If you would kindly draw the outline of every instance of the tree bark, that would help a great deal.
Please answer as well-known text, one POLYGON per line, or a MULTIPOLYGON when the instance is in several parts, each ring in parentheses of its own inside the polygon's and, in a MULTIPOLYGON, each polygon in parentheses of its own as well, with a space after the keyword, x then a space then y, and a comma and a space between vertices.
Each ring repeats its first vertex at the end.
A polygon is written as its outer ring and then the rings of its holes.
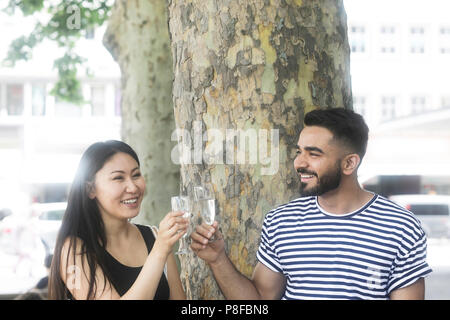
MULTIPOLYGON (((303 115, 314 108, 351 107, 351 88, 349 66, 350 53, 347 36, 346 16, 342 1, 330 0, 317 1, 307 0, 193 0, 189 1, 171 0, 169 4, 169 26, 174 67, 173 96, 176 128, 184 130, 183 143, 187 144, 181 168, 181 184, 186 191, 199 182, 211 181, 214 187, 219 220, 229 256, 239 271, 250 278, 256 263, 256 257, 264 215, 271 209, 298 196, 299 180, 293 167, 294 149, 303 123, 303 115), (243 131, 251 142, 242 154, 243 144, 237 145, 243 131), (271 150, 279 158, 279 166, 272 169, 272 165, 271 150), (271 157, 264 157, 264 139, 269 146, 266 154, 271 157), (235 138, 231 135, 242 130, 235 138), (266 138, 258 134, 267 132, 266 138)), ((189 299, 223 299, 208 266, 191 253, 182 260, 182 278, 189 299)))
POLYGON ((136 150, 141 162, 141 170, 146 180, 147 187, 140 214, 135 220, 141 223, 148 223, 158 225, 163 216, 170 210, 170 197, 179 192, 179 167, 172 162, 170 157, 172 145, 171 138, 172 131, 175 129, 172 100, 172 84, 173 80, 172 59, 170 53, 170 42, 167 23, 167 3, 163 0, 141 0, 135 1, 117 0, 114 6, 103 41, 106 46, 120 66, 122 75, 121 81, 122 85, 122 138, 136 150))

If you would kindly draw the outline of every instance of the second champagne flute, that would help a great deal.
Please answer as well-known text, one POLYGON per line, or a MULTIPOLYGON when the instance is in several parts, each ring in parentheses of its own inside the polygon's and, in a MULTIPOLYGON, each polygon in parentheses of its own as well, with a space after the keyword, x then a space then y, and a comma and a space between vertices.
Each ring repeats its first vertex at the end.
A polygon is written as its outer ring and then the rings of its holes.
MULTIPOLYGON (((192 207, 189 197, 185 196, 175 196, 171 198, 171 201, 172 211, 179 211, 184 212, 183 216, 181 217, 185 218, 190 219, 191 215, 192 207)), ((187 238, 189 231, 190 227, 190 223, 188 229, 186 232, 182 237, 180 240, 179 250, 175 253, 178 255, 185 254, 189 253, 188 248, 189 246, 187 242, 187 238)))

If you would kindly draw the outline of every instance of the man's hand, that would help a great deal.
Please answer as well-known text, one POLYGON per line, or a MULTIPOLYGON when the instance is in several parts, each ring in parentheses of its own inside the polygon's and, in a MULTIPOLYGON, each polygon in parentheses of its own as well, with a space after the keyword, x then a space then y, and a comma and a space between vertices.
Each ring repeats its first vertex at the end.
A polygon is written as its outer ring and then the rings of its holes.
POLYGON ((197 256, 204 260, 209 264, 213 264, 217 263, 219 259, 226 256, 224 246, 224 242, 223 237, 221 233, 218 229, 218 222, 216 221, 211 225, 204 224, 197 226, 195 231, 191 235, 192 240, 191 245, 192 250, 197 254, 197 256), (210 242, 210 240, 213 235, 215 235, 215 240, 210 242))

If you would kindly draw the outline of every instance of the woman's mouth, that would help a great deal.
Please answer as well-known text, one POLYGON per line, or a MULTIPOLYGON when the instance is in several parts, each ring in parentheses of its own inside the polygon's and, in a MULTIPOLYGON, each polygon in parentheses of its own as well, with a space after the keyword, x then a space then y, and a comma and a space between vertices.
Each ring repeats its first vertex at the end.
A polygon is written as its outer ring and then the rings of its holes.
POLYGON ((131 198, 124 200, 121 201, 121 203, 122 203, 128 207, 133 207, 137 206, 138 202, 138 197, 134 197, 136 198, 131 198))

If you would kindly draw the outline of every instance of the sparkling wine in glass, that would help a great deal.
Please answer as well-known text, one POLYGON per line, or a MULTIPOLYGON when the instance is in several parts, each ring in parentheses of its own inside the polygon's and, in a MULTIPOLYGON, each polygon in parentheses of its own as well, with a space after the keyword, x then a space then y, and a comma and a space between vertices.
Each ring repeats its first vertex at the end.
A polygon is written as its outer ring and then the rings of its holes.
MULTIPOLYGON (((212 225, 215 220, 216 213, 215 206, 215 202, 213 189, 211 184, 206 183, 200 186, 194 187, 195 198, 199 205, 200 209, 201 216, 204 222, 209 225, 212 225)), ((209 241, 211 242, 217 239, 214 234, 209 241)))
MULTIPOLYGON (((184 212, 183 216, 181 217, 185 218, 190 219, 191 217, 192 206, 191 201, 188 196, 175 196, 171 198, 171 201, 172 211, 179 211, 184 212)), ((189 223, 188 229, 185 234, 184 234, 180 240, 179 250, 175 253, 178 255, 186 254, 189 253, 189 249, 188 251, 189 246, 187 242, 187 237, 190 230, 190 225, 189 223)))

